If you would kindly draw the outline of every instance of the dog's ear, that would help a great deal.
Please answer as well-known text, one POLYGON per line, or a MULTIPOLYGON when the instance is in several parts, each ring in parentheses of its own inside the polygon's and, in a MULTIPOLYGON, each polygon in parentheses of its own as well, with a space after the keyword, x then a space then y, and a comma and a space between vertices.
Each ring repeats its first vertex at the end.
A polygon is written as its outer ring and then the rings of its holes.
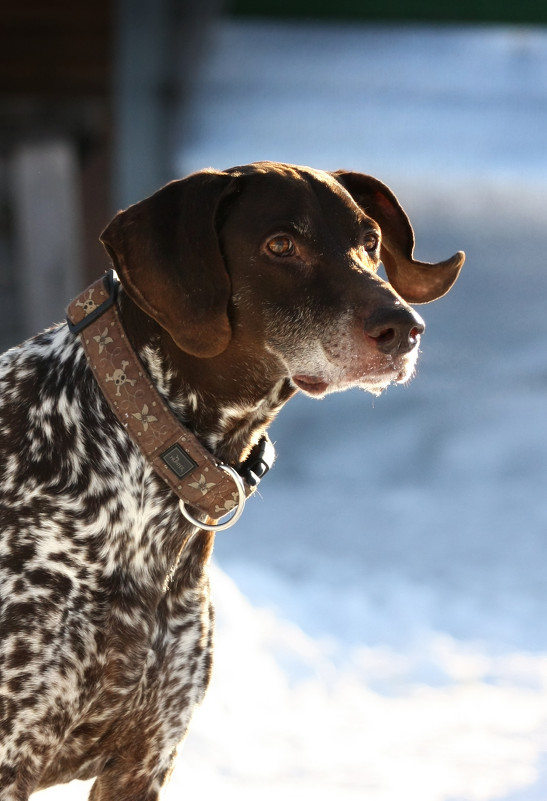
POLYGON ((130 298, 168 332, 179 348, 197 357, 213 357, 225 350, 231 338, 231 329, 227 312, 231 289, 230 279, 225 267, 217 236, 215 221, 218 205, 236 179, 225 173, 205 170, 168 184, 149 197, 118 213, 101 235, 101 240, 111 257, 124 289, 130 298))
POLYGON ((413 258, 414 242, 414 232, 406 214, 395 196, 388 187, 374 177, 359 173, 340 170, 331 174, 341 183, 367 215, 377 222, 382 231, 381 257, 390 283, 404 300, 411 303, 425 303, 438 299, 448 292, 456 280, 465 259, 465 254, 461 251, 445 261, 437 263, 426 263, 417 261, 413 258))

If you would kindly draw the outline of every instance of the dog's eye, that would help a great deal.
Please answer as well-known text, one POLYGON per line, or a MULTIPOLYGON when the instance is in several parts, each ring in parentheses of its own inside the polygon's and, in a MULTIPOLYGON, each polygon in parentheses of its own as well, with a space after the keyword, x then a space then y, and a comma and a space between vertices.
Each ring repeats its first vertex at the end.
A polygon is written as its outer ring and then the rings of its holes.
POLYGON ((379 239, 378 235, 374 233, 370 233, 365 237, 364 242, 364 247, 367 252, 372 252, 376 249, 378 245, 379 239))
POLYGON ((275 236, 267 242, 267 247, 270 252, 277 256, 281 256, 281 257, 294 255, 295 251, 295 246, 292 240, 287 236, 275 236))

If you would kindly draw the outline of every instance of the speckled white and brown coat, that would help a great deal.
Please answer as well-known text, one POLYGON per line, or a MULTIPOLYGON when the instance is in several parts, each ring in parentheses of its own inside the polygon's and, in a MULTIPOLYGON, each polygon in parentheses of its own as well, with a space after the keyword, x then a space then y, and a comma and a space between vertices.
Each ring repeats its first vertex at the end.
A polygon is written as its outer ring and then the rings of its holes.
MULTIPOLYGON (((201 701, 211 674, 213 619, 206 571, 215 535, 193 527, 181 517, 177 498, 150 467, 112 412, 95 381, 78 338, 60 324, 0 357, 0 801, 25 801, 35 789, 77 778, 97 777, 90 795, 96 801, 155 801, 197 704, 201 701)), ((456 279, 462 257, 435 266, 414 262, 411 225, 389 189, 374 179, 354 173, 331 174, 287 165, 264 163, 222 172, 205 171, 168 185, 150 198, 117 215, 102 237, 121 278, 120 314, 127 333, 160 394, 207 448, 228 464, 239 465, 282 405, 298 389, 315 396, 357 385, 374 392, 411 376, 423 325, 403 299, 422 303, 442 295, 456 279), (375 275, 381 257, 394 289, 375 275)))

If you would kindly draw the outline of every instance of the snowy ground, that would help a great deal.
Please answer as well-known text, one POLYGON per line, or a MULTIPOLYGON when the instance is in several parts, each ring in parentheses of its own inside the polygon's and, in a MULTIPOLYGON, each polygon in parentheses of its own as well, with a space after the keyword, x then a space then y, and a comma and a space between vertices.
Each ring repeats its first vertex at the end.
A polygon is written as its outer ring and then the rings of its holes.
MULTIPOLYGON (((418 258, 437 260, 463 248, 469 257, 460 282, 447 298, 420 310, 428 323, 418 375, 410 386, 393 388, 376 400, 358 391, 316 402, 302 397, 290 403, 274 427, 279 462, 236 528, 218 536, 214 580, 218 617, 217 657, 214 684, 196 719, 165 798, 170 801, 199 792, 230 799, 322 801, 544 801, 547 797, 547 500, 547 428, 545 421, 547 358, 545 211, 547 204, 547 30, 232 24, 219 28, 201 78, 179 156, 177 173, 270 158, 327 168, 348 167, 373 173, 393 187, 414 223, 418 258)), ((84 798, 82 785, 37 794, 41 801, 84 798)))

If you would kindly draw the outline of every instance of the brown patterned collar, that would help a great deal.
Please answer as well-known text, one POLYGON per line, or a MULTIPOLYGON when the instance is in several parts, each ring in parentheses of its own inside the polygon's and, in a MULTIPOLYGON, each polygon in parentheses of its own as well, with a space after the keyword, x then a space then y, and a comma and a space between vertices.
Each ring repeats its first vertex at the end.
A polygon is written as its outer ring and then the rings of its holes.
POLYGON ((196 526, 216 530, 231 526, 242 513, 245 501, 274 462, 275 452, 269 439, 264 436, 244 463, 235 468, 219 462, 173 414, 157 391, 126 336, 117 310, 118 277, 112 269, 71 302, 67 310, 67 321, 72 334, 79 335, 96 380, 116 416, 156 472, 179 497, 181 510, 185 517, 196 526), (207 524, 195 519, 185 506, 191 506, 216 521, 230 513, 231 517, 223 523, 207 524))

